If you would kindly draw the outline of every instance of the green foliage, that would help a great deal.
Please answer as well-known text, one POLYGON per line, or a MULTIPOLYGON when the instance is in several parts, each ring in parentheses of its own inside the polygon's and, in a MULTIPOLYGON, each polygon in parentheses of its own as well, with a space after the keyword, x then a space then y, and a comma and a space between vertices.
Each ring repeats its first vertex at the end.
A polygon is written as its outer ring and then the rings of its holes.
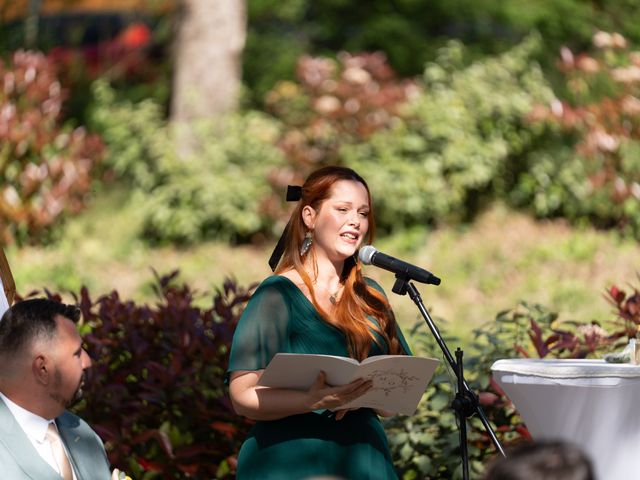
POLYGON ((66 92, 61 87, 55 67, 43 54, 30 51, 16 51, 9 62, 0 64, 0 185, 0 238, 5 242, 33 243, 51 236, 54 224, 67 215, 78 212, 84 208, 92 183, 92 175, 103 154, 103 143, 97 135, 90 134, 83 128, 72 129, 64 126, 61 117, 66 92))
POLYGON ((370 0, 364 9, 357 3, 340 0, 313 1, 309 0, 248 0, 248 39, 244 62, 244 76, 257 101, 281 79, 293 79, 296 61, 300 54, 332 56, 338 51, 361 52, 383 51, 394 70, 405 76, 420 74, 426 63, 436 59, 438 49, 452 39, 457 39, 468 45, 476 59, 506 51, 532 31, 539 31, 546 47, 537 52, 537 57, 545 67, 553 68, 554 56, 563 44, 580 50, 588 45, 594 29, 618 31, 635 41, 640 40, 640 34, 637 25, 640 20, 637 0, 611 0, 605 1, 564 0, 524 2, 520 0, 407 0, 392 2, 385 0, 370 0))
MULTIPOLYGON (((512 309, 499 312, 493 321, 474 331, 475 340, 464 356, 465 377, 472 390, 479 392, 478 400, 503 447, 532 439, 514 406, 491 377, 491 366, 496 360, 515 357, 556 358, 600 358, 606 353, 619 350, 640 329, 640 291, 634 287, 628 292, 614 285, 607 290, 607 299, 617 312, 617 318, 610 322, 604 322, 602 326, 595 322, 586 323, 560 319, 558 314, 541 305, 522 302, 512 309)), ((456 419, 450 404, 454 397, 456 380, 454 375, 440 367, 425 394, 416 414, 411 417, 392 417, 387 421, 386 426, 396 466, 403 479, 460 479, 459 440, 456 419)), ((469 420, 468 441, 471 474, 474 478, 481 474, 488 459, 495 454, 495 449, 478 418, 474 416, 469 420)), ((433 356, 441 353, 431 334, 425 333, 424 327, 417 326, 412 336, 418 354, 433 356)), ((444 336, 451 349, 457 342, 457 338, 448 338, 445 330, 444 336)))
POLYGON ((110 169, 116 177, 130 186, 149 191, 160 181, 159 162, 163 155, 171 146, 168 138, 164 131, 164 115, 161 106, 149 99, 136 103, 126 100, 119 100, 116 93, 105 79, 99 79, 91 86, 94 99, 90 117, 90 125, 101 133, 108 149, 104 164, 105 168, 110 169))
POLYGON ((526 208, 532 211, 539 217, 547 217, 562 216, 572 219, 579 218, 587 212, 587 202, 590 192, 585 165, 579 157, 575 156, 572 148, 561 146, 559 141, 557 146, 531 153, 527 160, 527 167, 520 174, 514 188, 508 192, 507 198, 513 205, 526 208))
MULTIPOLYGON (((237 451, 251 423, 233 413, 223 384, 232 336, 251 289, 243 289, 229 279, 216 291, 211 306, 199 307, 193 290, 176 282, 177 273, 155 279, 153 287, 158 299, 153 306, 122 300, 116 290, 93 301, 84 287, 76 298, 85 319, 81 329, 86 348, 93 359, 93 368, 86 387, 86 399, 75 410, 90 423, 104 440, 112 465, 130 471, 136 479, 167 478, 233 478, 237 451)), ((618 318, 602 327, 598 324, 561 320, 559 315, 542 306, 524 303, 496 315, 495 320, 475 331, 475 340, 464 356, 465 377, 503 446, 532 439, 514 407, 491 377, 491 366, 497 359, 518 357, 579 358, 598 356, 617 349, 635 334, 640 324, 640 294, 637 288, 626 291, 613 285, 607 292, 607 298, 617 311, 618 318)), ((455 377, 442 362, 414 416, 391 416, 384 422, 395 466, 402 479, 458 480, 462 477, 459 456, 459 436, 456 419, 450 405, 455 393, 455 377)), ((495 450, 479 419, 475 416, 469 419, 468 444, 472 477, 477 479, 495 450)), ((432 336, 421 322, 410 332, 415 354, 440 356, 440 350, 432 336)), ((443 335, 451 349, 460 343, 444 330, 443 335)), ((46 293, 59 300, 59 295, 46 293)))
MULTIPOLYGON (((478 392, 479 403, 503 447, 532 439, 514 406, 491 377, 491 365, 498 359, 520 357, 584 358, 598 356, 616 349, 626 342, 627 335, 634 335, 640 320, 640 296, 636 288, 630 295, 613 286, 609 292, 610 302, 616 306, 621 321, 610 324, 611 334, 594 322, 589 324, 560 320, 559 315, 540 305, 531 305, 523 302, 513 309, 499 312, 493 321, 476 330, 474 342, 464 356, 465 379, 473 391, 478 392)), ((457 421, 451 403, 454 398, 457 381, 454 375, 441 366, 430 384, 416 413, 410 417, 392 417, 385 423, 396 466, 403 479, 462 479, 457 421)), ((468 442, 471 476, 475 478, 481 475, 487 460, 497 452, 481 421, 475 416, 468 420, 468 442)), ((418 354, 433 356, 441 353, 432 335, 416 329, 412 336, 418 354)), ((444 336, 450 348, 458 343, 457 338, 448 338, 445 330, 444 336)))
POLYGON ((185 160, 166 152, 161 158, 159 167, 164 179, 153 190, 139 195, 146 218, 145 236, 160 241, 191 243, 208 238, 224 239, 234 242, 245 242, 254 235, 270 232, 271 222, 265 203, 272 192, 268 178, 273 169, 283 163, 282 155, 274 146, 278 131, 276 125, 264 115, 255 112, 225 119, 224 134, 220 135, 219 126, 209 122, 202 123, 195 134, 202 142, 200 151, 185 160))
POLYGON ((248 9, 247 36, 246 45, 243 54, 243 73, 244 81, 249 85, 253 99, 258 103, 262 101, 266 93, 278 82, 287 79, 293 79, 297 59, 309 50, 308 34, 303 27, 307 0, 247 0, 248 9))
POLYGON ((107 163, 114 173, 130 184, 133 190, 131 201, 139 205, 144 219, 144 235, 147 239, 159 242, 193 243, 208 238, 245 241, 254 235, 269 232, 271 223, 265 204, 271 191, 268 179, 271 170, 283 163, 283 158, 274 145, 279 134, 278 125, 265 115, 255 112, 234 115, 224 119, 223 123, 202 120, 194 125, 192 140, 197 147, 192 154, 178 155, 175 138, 185 133, 178 128, 171 128, 163 121, 160 107, 149 99, 137 104, 119 101, 106 82, 97 82, 95 86, 96 104, 92 117, 95 126, 103 132, 109 151, 107 163))
POLYGON ((427 66, 424 76, 424 93, 408 106, 409 120, 399 122, 393 129, 375 134, 368 143, 346 146, 341 152, 344 163, 365 174, 375 196, 379 224, 386 230, 402 229, 415 224, 427 224, 449 219, 465 219, 473 216, 481 205, 502 188, 497 177, 512 176, 519 167, 518 159, 532 144, 537 132, 528 127, 523 118, 536 103, 550 100, 552 94, 540 69, 531 59, 540 45, 539 37, 532 36, 507 53, 464 66, 465 52, 461 44, 454 42, 440 52, 438 61, 427 66))
POLYGON ((540 217, 562 216, 572 221, 585 221, 601 228, 614 228, 640 239, 640 164, 638 160, 640 151, 640 103, 639 58, 621 35, 598 32, 592 37, 596 48, 593 54, 574 55, 569 49, 564 49, 559 64, 565 83, 567 93, 563 99, 554 101, 551 106, 537 106, 530 115, 533 129, 546 129, 546 141, 523 162, 524 167, 508 197, 516 206, 526 206, 540 217))
POLYGON ((298 60, 297 76, 299 83, 281 82, 266 96, 266 106, 286 127, 279 144, 292 166, 297 172, 305 174, 323 164, 333 164, 337 162, 337 153, 343 144, 364 142, 375 132, 389 127, 397 117, 402 116, 402 104, 417 93, 418 88, 413 80, 398 80, 382 53, 364 53, 355 55, 340 53, 337 59, 304 56, 298 60))
MULTIPOLYGON (((453 374, 444 366, 445 360, 437 370, 425 393, 416 413, 410 417, 398 416, 391 417, 384 422, 397 472, 402 479, 427 479, 458 480, 462 477, 459 448, 459 435, 455 413, 451 407, 455 394, 453 374)), ((432 336, 423 331, 427 328, 422 324, 419 331, 417 326, 412 335, 416 349, 414 353, 439 357, 441 352, 432 336)), ((469 429, 470 445, 469 449, 472 478, 476 478, 482 471, 481 459, 492 453, 489 451, 481 452, 473 445, 476 441, 476 431, 469 429)), ((459 339, 448 336, 445 331, 444 338, 449 345, 455 345, 459 339)), ((476 378, 474 372, 469 375, 465 374, 468 380, 475 382, 476 378)))

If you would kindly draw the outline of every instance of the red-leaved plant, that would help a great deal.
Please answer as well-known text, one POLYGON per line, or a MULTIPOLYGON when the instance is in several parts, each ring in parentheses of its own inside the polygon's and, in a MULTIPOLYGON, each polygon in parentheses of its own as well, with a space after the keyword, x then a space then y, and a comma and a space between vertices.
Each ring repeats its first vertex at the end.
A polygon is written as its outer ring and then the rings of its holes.
POLYGON ((581 159, 588 181, 588 193, 581 205, 572 206, 570 210, 583 211, 594 225, 602 227, 615 227, 635 233, 636 237, 640 238, 640 165, 637 154, 640 140, 640 55, 621 34, 598 31, 593 36, 594 52, 575 54, 565 46, 561 49, 558 67, 566 82, 564 98, 555 100, 550 106, 537 106, 531 114, 531 119, 558 126, 575 139, 575 154, 581 159))
POLYGON ((98 135, 88 134, 84 128, 69 129, 62 126, 61 115, 65 94, 57 77, 55 66, 43 54, 29 51, 16 51, 8 64, 0 61, 0 237, 5 244, 15 240, 33 242, 41 237, 62 214, 77 212, 83 208, 91 186, 93 169, 103 156, 104 146, 98 135))
POLYGON ((406 79, 398 79, 382 52, 354 54, 341 52, 335 60, 328 58, 304 56, 299 59, 297 69, 298 83, 282 82, 266 95, 266 107, 286 125, 280 145, 296 171, 304 174, 322 164, 335 163, 341 145, 365 140, 375 132, 391 125, 394 118, 403 115, 402 105, 419 91, 416 82, 406 79))
POLYGON ((213 306, 206 308, 196 306, 194 292, 186 285, 177 285, 175 273, 157 278, 154 288, 159 300, 153 305, 140 305, 121 299, 116 291, 92 301, 86 288, 82 289, 78 302, 83 312, 86 332, 83 336, 87 350, 93 361, 83 402, 75 409, 97 432, 104 441, 112 466, 125 470, 136 480, 148 478, 234 478, 235 457, 251 423, 234 413, 226 390, 225 375, 233 332, 249 295, 249 290, 241 288, 232 280, 226 280, 213 298, 213 306))
MULTIPOLYGON (((492 362, 500 358, 511 358, 515 356, 541 358, 601 358, 604 353, 618 351, 625 346, 629 339, 636 336, 640 322, 640 291, 632 286, 632 292, 628 293, 614 285, 607 290, 605 297, 615 308, 614 318, 601 324, 595 321, 585 323, 574 321, 559 321, 558 315, 538 305, 521 304, 518 308, 500 313, 492 324, 476 332, 482 345, 488 345, 477 360, 478 368, 489 372, 492 362)), ((531 439, 530 435, 514 407, 497 383, 489 376, 481 386, 480 401, 497 427, 497 431, 505 441, 514 442, 531 439)), ((490 439, 482 434, 484 447, 491 448, 490 439)))

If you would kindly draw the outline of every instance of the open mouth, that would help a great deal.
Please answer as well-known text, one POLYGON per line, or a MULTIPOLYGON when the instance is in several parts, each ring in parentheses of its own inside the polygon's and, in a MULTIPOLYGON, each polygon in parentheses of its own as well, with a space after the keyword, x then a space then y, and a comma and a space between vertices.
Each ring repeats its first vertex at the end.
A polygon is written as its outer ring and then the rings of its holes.
POLYGON ((341 237, 351 241, 357 241, 359 238, 359 236, 360 235, 348 232, 346 233, 341 234, 341 237))

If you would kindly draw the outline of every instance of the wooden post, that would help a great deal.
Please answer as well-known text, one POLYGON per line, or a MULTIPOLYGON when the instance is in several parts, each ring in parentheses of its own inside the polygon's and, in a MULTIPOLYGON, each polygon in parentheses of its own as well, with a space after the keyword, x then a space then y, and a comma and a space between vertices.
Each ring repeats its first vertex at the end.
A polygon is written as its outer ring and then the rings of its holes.
POLYGON ((11 306, 13 302, 16 290, 15 287, 15 283, 10 269, 9 264, 2 248, 0 248, 0 277, 9 306, 11 306))

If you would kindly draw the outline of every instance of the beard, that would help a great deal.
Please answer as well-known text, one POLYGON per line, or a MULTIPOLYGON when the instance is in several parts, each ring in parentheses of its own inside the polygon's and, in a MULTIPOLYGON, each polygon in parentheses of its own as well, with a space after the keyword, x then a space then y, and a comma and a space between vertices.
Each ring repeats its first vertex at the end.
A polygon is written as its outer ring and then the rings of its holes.
POLYGON ((77 387, 72 396, 68 397, 61 392, 62 384, 63 384, 61 372, 57 369, 54 374, 54 390, 49 394, 51 398, 59 404, 65 409, 71 407, 81 399, 83 395, 83 388, 85 380, 85 372, 83 372, 77 387))

